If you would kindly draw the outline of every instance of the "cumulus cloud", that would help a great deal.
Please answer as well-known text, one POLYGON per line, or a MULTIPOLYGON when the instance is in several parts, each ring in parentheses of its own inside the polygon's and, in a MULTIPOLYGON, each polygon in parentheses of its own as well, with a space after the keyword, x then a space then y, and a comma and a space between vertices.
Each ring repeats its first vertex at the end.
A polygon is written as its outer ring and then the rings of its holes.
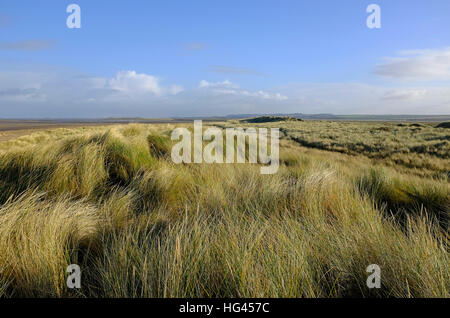
POLYGON ((152 75, 130 71, 120 71, 110 78, 89 76, 82 76, 64 72, 56 73, 34 72, 4 71, 0 73, 0 102, 22 101, 25 102, 36 103, 43 101, 50 103, 65 103, 63 104, 75 103, 79 104, 86 103, 109 103, 113 104, 130 102, 133 103, 146 103, 167 96, 173 96, 183 92, 184 88, 182 86, 174 84, 170 85, 163 85, 158 77, 152 75))
POLYGON ((436 80, 450 80, 450 47, 439 50, 413 50, 400 52, 397 57, 392 57, 386 58, 384 63, 376 66, 375 73, 379 75, 395 79, 404 80, 429 81, 436 80))
POLYGON ((157 95, 161 95, 161 89, 158 78, 151 75, 143 74, 139 74, 134 71, 120 71, 112 78, 107 81, 107 87, 120 92, 124 94, 146 94, 148 93, 157 95))

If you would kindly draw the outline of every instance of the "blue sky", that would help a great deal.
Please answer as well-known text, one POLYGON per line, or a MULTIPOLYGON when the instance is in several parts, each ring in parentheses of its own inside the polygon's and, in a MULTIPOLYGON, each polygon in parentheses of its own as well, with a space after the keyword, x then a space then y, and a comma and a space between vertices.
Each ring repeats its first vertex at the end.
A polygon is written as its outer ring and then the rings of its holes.
POLYGON ((367 1, 363 0, 253 1, 180 1, 115 1, 93 0, 49 1, 3 0, 0 4, 0 117, 68 117, 224 115, 234 113, 263 113, 286 112, 354 114, 450 114, 450 0, 403 0, 367 1), (381 7, 381 29, 370 29, 366 26, 367 6, 374 3, 381 7), (68 29, 66 7, 73 2, 81 7, 81 29, 68 29))

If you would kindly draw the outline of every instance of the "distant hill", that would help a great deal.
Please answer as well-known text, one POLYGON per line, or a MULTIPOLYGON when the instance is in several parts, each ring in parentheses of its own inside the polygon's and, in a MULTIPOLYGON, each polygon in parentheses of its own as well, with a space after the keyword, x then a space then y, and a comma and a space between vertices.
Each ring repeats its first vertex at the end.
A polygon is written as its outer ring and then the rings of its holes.
POLYGON ((256 117, 240 120, 241 122, 248 123, 261 123, 289 121, 304 121, 301 119, 288 116, 259 116, 261 117, 256 117))
POLYGON ((338 115, 326 113, 320 114, 313 114, 291 113, 284 114, 282 113, 276 113, 272 114, 233 114, 222 117, 228 119, 241 119, 258 117, 269 116, 277 116, 297 118, 309 120, 331 120, 354 121, 386 121, 427 122, 437 122, 450 121, 450 115, 338 115))
POLYGON ((273 116, 280 117, 287 117, 303 119, 339 119, 339 116, 332 114, 325 113, 323 114, 313 114, 291 113, 287 113, 289 114, 281 113, 275 113, 271 114, 233 114, 224 116, 225 118, 232 119, 254 118, 257 117, 265 117, 263 116, 269 117, 273 116))
POLYGON ((231 114, 223 116, 176 116, 169 118, 122 117, 96 118, 4 118, 0 118, 0 122, 34 122, 57 123, 175 123, 190 122, 194 120, 215 121, 224 121, 234 119, 239 120, 260 117, 287 117, 295 119, 312 120, 361 121, 383 121, 406 122, 435 122, 437 123, 450 122, 450 115, 338 115, 326 113, 318 114, 286 113, 275 113, 269 114, 265 113, 255 114, 231 114))

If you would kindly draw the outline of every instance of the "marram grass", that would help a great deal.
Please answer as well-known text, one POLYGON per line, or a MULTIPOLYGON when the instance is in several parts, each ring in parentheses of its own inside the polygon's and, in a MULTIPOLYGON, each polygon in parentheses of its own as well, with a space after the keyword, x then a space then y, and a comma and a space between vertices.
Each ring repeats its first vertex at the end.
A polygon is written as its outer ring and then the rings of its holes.
MULTIPOLYGON (((241 164, 198 164, 174 165, 170 159, 170 133, 172 125, 128 125, 103 128, 60 129, 38 133, 0 144, 0 297, 449 297, 450 281, 448 240, 449 184, 447 178, 414 170, 397 169, 391 162, 381 163, 365 156, 353 156, 302 147, 295 139, 285 136, 280 149, 280 169, 275 175, 261 175, 257 165, 241 164), (66 287, 67 265, 75 263, 82 267, 82 288, 74 291, 66 287), (377 263, 381 269, 381 289, 367 289, 366 266, 377 263)), ((444 158, 440 153, 436 172, 441 174, 440 161, 444 158)), ((293 125, 306 125, 301 123, 286 123, 291 130, 293 125)))

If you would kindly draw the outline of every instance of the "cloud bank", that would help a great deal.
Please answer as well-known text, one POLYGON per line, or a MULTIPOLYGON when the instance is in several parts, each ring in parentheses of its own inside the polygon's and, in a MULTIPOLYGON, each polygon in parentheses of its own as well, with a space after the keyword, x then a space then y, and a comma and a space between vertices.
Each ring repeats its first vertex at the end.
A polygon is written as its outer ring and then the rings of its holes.
POLYGON ((421 81, 435 81, 450 80, 450 47, 439 50, 413 50, 400 52, 399 56, 386 58, 384 63, 376 66, 375 71, 376 74, 398 80, 421 81))
MULTIPOLYGON (((0 118, 49 117, 57 118, 66 117, 100 117, 117 116, 124 117, 213 116, 243 113, 294 113, 377 114, 450 114, 450 48, 436 50, 413 50, 400 52, 397 57, 386 58, 384 63, 376 66, 375 71, 377 75, 395 80, 391 82, 382 81, 379 85, 354 82, 328 83, 292 83, 264 89, 243 87, 234 81, 226 79, 212 81, 208 79, 202 79, 192 87, 185 87, 176 83, 169 83, 157 75, 144 73, 133 70, 122 70, 109 77, 82 75, 73 72, 52 70, 44 71, 33 71, 28 68, 24 71, 15 71, 0 70, 0 118)), ((12 44, 0 44, 0 49, 15 49, 31 50, 45 48, 45 43, 18 43, 12 44)), ((216 69, 217 73, 227 74, 246 73, 243 69, 235 69, 220 66, 216 69)), ((203 49, 203 44, 190 44, 192 50, 203 49)))
POLYGON ((274 105, 286 101, 288 97, 278 92, 263 90, 252 90, 240 88, 238 85, 227 80, 216 82, 201 80, 197 86, 187 89, 178 84, 167 83, 157 76, 129 70, 117 72, 114 76, 108 78, 82 75, 63 72, 59 73, 0 71, 0 117, 93 117, 116 116, 151 116, 156 117, 202 115, 213 115, 253 111, 267 110, 274 105))

